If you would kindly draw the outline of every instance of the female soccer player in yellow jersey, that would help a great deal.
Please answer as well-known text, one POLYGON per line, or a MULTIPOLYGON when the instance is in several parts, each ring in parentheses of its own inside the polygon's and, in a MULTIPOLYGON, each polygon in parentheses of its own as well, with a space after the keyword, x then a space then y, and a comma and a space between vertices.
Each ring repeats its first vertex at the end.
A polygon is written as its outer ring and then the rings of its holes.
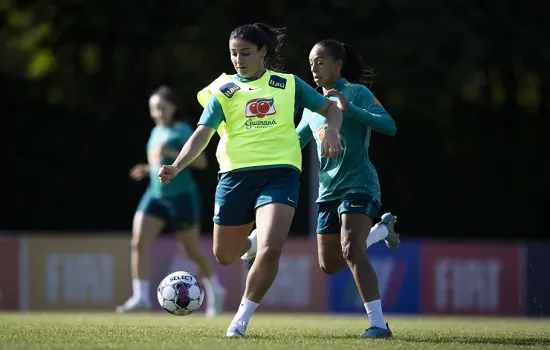
MULTIPOLYGON (((131 169, 130 176, 137 181, 149 177, 149 185, 138 206, 133 221, 130 262, 131 268, 133 294, 124 304, 117 307, 117 312, 130 312, 146 310, 151 307, 149 296, 149 265, 151 245, 165 226, 176 233, 177 241, 188 256, 198 267, 203 277, 203 283, 207 297, 206 316, 214 316, 221 313, 225 296, 225 290, 214 273, 212 266, 199 244, 201 199, 196 183, 190 170, 183 171, 180 176, 167 186, 158 182, 158 170, 165 164, 171 164, 177 157, 182 146, 194 131, 184 119, 181 107, 171 89, 163 85, 150 96, 149 107, 151 117, 156 125, 152 130, 147 145, 147 164, 138 164, 131 169)), ((197 169, 206 169, 207 160, 204 154, 200 154, 190 167, 197 169)))
POLYGON ((239 308, 226 333, 228 337, 244 337, 251 316, 272 284, 277 274, 280 256, 297 206, 299 187, 299 174, 302 162, 300 145, 294 122, 294 117, 298 108, 303 107, 325 116, 327 121, 324 140, 321 145, 321 156, 330 158, 338 156, 342 150, 338 132, 342 123, 342 113, 335 104, 294 75, 276 72, 279 51, 282 44, 283 31, 261 23, 242 25, 231 32, 229 40, 230 57, 237 75, 222 75, 198 94, 198 99, 205 108, 195 131, 173 164, 162 167, 158 173, 161 183, 167 183, 192 162, 206 147, 215 131, 221 136, 216 155, 220 166, 219 182, 215 194, 213 251, 218 261, 225 266, 231 264, 244 253, 256 257, 247 278, 245 291, 239 308), (250 234, 255 222, 256 230, 250 234))
MULTIPOLYGON (((334 40, 323 40, 316 44, 310 52, 309 61, 314 80, 326 96, 330 96, 344 113, 344 119, 341 134, 344 150, 338 158, 330 159, 320 158, 319 183, 319 206, 317 232, 319 262, 323 270, 328 274, 336 273, 346 266, 350 268, 363 301, 371 325, 360 337, 365 338, 388 337, 392 334, 383 317, 376 273, 372 267, 365 252, 366 247, 384 238, 388 247, 395 249, 399 244, 399 239, 393 228, 396 218, 390 212, 381 216, 381 205, 380 186, 376 170, 370 160, 368 152, 371 134, 371 130, 392 136, 396 133, 396 123, 368 88, 364 86, 362 61, 362 57, 350 46, 334 40), (373 228, 373 220, 381 217, 381 221, 373 228)), ((297 128, 302 148, 313 138, 319 146, 325 136, 326 119, 314 111, 304 110, 302 119, 297 128)))

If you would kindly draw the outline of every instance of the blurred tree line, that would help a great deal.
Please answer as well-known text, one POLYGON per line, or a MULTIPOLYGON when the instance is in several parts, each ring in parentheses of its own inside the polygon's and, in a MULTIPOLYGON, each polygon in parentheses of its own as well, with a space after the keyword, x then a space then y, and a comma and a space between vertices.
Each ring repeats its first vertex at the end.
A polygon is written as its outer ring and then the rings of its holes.
MULTIPOLYGON (((259 21, 289 28, 283 51, 286 69, 311 83, 307 56, 314 43, 325 38, 339 39, 356 47, 377 73, 372 90, 397 121, 398 133, 394 138, 374 135, 370 154, 380 174, 384 207, 400 216, 399 230, 404 236, 544 237, 543 217, 548 206, 547 133, 550 96, 550 46, 546 43, 550 31, 547 24, 548 2, 488 1, 349 1, 276 1, 247 3, 170 1, 0 0, 0 97, 6 144, 4 206, 10 208, 2 216, 1 229, 76 229, 83 230, 128 229, 138 201, 146 184, 135 184, 128 179, 129 167, 145 160, 145 143, 153 125, 148 116, 147 98, 160 83, 173 87, 184 102, 186 111, 194 122, 201 112, 195 93, 222 72, 232 73, 227 44, 230 31, 237 25, 259 21)), ((207 150, 212 167, 198 178, 204 197, 204 230, 210 230, 217 166, 214 155, 217 136, 207 150)), ((305 161, 300 204, 292 233, 307 232, 309 208, 307 183, 309 168, 305 161)))

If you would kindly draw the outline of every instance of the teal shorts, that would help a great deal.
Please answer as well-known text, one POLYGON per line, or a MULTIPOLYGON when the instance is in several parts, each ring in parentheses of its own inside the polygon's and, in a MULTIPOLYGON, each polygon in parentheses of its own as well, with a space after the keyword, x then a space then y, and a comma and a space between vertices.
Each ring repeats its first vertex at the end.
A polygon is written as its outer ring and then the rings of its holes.
POLYGON ((379 200, 369 195, 356 193, 347 195, 343 199, 319 203, 318 208, 317 234, 340 234, 341 230, 341 214, 347 212, 360 213, 365 214, 374 219, 380 218, 381 214, 381 204, 379 200))
POLYGON ((198 191, 189 192, 169 197, 155 197, 148 189, 142 197, 138 205, 137 211, 153 216, 157 217, 166 221, 169 229, 175 231, 184 230, 200 224, 202 203, 198 191))
POLYGON ((260 206, 271 203, 282 203, 290 206, 296 208, 298 201, 300 183, 299 178, 299 172, 295 169, 282 167, 265 169, 235 171, 220 174, 215 196, 215 204, 213 222, 216 224, 226 226, 236 226, 250 223, 255 220, 255 210, 260 206))

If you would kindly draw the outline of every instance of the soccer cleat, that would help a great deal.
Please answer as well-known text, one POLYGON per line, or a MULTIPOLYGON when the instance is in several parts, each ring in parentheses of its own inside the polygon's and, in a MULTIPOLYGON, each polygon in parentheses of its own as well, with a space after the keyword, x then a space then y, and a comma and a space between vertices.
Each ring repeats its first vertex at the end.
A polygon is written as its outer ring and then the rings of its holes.
POLYGON ((366 339, 384 338, 388 338, 392 337, 392 332, 390 328, 389 327, 388 323, 386 323, 386 327, 387 329, 382 328, 373 326, 365 330, 365 332, 359 338, 366 339))
POLYGON ((231 323, 226 333, 227 338, 228 337, 237 338, 241 338, 245 337, 246 330, 248 323, 243 321, 240 321, 238 322, 231 323))
POLYGON ((116 307, 116 312, 121 313, 125 313, 138 312, 147 311, 151 308, 151 304, 148 300, 140 299, 133 297, 129 298, 124 304, 116 307))
POLYGON ((218 289, 214 291, 214 294, 215 298, 213 302, 212 301, 208 302, 208 306, 206 312, 206 316, 209 317, 213 317, 219 315, 223 312, 223 307, 226 296, 226 291, 224 288, 220 287, 218 289))
POLYGON ((399 247, 400 241, 399 235, 394 231, 394 226, 398 218, 389 212, 382 215, 381 220, 377 225, 385 225, 388 231, 388 236, 384 240, 388 248, 392 249, 396 249, 399 247))
POLYGON ((246 270, 250 270, 254 262, 256 257, 257 245, 257 231, 255 228, 251 233, 248 238, 251 242, 251 247, 253 248, 253 252, 252 253, 248 252, 243 255, 242 254, 241 261, 242 264, 246 270))

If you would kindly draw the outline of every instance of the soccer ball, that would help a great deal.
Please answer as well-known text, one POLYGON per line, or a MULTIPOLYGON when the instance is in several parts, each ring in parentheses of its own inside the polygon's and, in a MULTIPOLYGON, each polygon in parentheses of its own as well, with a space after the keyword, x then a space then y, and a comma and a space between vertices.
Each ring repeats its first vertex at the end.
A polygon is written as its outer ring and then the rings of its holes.
POLYGON ((162 308, 171 314, 178 316, 183 316, 191 314, 201 306, 205 296, 203 288, 196 276, 184 271, 179 271, 170 274, 161 281, 157 290, 157 298, 162 308))

